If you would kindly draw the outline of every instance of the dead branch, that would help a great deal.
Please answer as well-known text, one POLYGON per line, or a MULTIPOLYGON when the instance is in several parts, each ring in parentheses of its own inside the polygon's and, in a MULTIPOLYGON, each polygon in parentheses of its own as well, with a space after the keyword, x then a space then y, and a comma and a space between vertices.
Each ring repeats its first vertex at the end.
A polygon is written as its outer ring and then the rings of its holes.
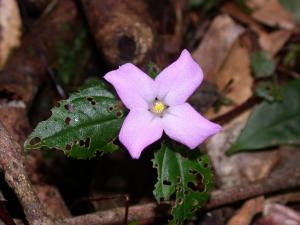
POLYGON ((24 157, 19 153, 22 152, 20 145, 9 136, 7 131, 4 127, 0 121, 0 166, 5 177, 5 179, 8 184, 15 192, 20 202, 23 207, 26 218, 30 224, 35 225, 51 225, 55 224, 51 219, 47 217, 35 193, 28 177, 25 171, 24 163, 24 157))
MULTIPOLYGON (((300 186, 300 168, 286 168, 276 172, 269 177, 259 182, 251 184, 237 186, 235 187, 212 191, 209 201, 204 208, 204 210, 208 210, 257 196, 277 192, 282 190, 291 189, 300 186)), ((101 211, 64 220, 66 223, 72 225, 80 225, 85 223, 91 225, 103 225, 120 224, 124 220, 125 212, 125 207, 121 207, 105 211, 101 211)), ((129 208, 129 216, 128 221, 137 220, 146 220, 160 217, 167 216, 169 212, 168 210, 160 211, 156 203, 148 203, 146 204, 133 206, 129 208)))
POLYGON ((213 191, 210 197, 209 201, 205 207, 207 209, 215 208, 220 206, 236 202, 242 200, 261 195, 269 193, 273 193, 278 191, 283 190, 294 188, 300 186, 300 168, 291 167, 293 168, 285 168, 278 171, 272 173, 268 178, 264 179, 260 182, 228 188, 223 190, 219 190, 213 191))
MULTIPOLYGON (((74 225, 80 225, 84 224, 95 225, 103 225, 120 224, 124 221, 125 215, 125 210, 124 206, 119 208, 115 208, 110 210, 103 211, 99 211, 95 213, 79 216, 71 218, 65 220, 67 224, 74 225)), ((161 211, 158 211, 158 206, 154 203, 148 203, 146 204, 133 206, 129 208, 128 221, 141 220, 146 220, 166 216, 165 210, 161 211)))
MULTIPOLYGON (((13 56, 5 68, 0 74, 0 120, 6 131, 13 139, 21 145, 30 131, 30 127, 27 117, 27 112, 40 84, 42 83, 48 67, 52 65, 56 58, 57 54, 57 49, 60 45, 73 39, 77 31, 80 27, 81 22, 78 16, 76 5, 72 0, 65 0, 59 2, 49 13, 42 18, 24 38, 22 46, 13 56)), ((53 197, 47 199, 41 195, 43 198, 43 203, 52 203, 47 209, 47 213, 57 216, 58 214, 62 217, 70 215, 58 191, 53 187, 44 185, 43 192, 47 186, 48 192, 54 193, 53 197)), ((23 149, 19 146, 12 149, 14 156, 20 164, 26 164, 32 183, 41 185, 41 177, 38 173, 37 160, 32 160, 36 163, 30 163, 30 160, 25 161, 23 155, 23 149), (30 165, 34 164, 35 169, 30 165)), ((23 186, 28 187, 27 174, 25 179, 18 180, 21 184, 15 185, 11 184, 12 188, 23 186)), ((28 159, 35 159, 39 158, 40 152, 36 152, 32 154, 30 152, 28 159)), ((24 192, 28 196, 25 198, 36 198, 33 191, 26 191, 25 187, 24 192)), ((7 160, 4 153, 1 160, 7 160)), ((3 167, 3 172, 7 173, 6 168, 8 167, 3 167)), ((28 220, 32 217, 26 214, 28 220)), ((17 197, 22 197, 22 193, 17 197)), ((41 190, 40 186, 36 187, 41 190)), ((39 210, 38 206, 35 210, 39 210)), ((38 214, 43 212, 35 212, 38 214)), ((30 220, 29 223, 34 223, 30 220)))
POLYGON ((125 62, 132 62, 135 64, 142 64, 153 48, 154 42, 154 35, 152 27, 152 22, 144 4, 144 1, 140 0, 130 1, 132 0, 81 0, 92 33, 99 49, 101 49, 108 62, 113 65, 119 65, 125 62))

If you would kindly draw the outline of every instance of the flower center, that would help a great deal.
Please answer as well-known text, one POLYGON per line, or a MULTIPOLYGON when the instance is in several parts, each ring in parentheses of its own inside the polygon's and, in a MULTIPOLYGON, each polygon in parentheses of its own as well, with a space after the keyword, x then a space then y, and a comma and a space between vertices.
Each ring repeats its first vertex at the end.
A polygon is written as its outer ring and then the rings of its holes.
POLYGON ((156 100, 155 100, 152 105, 150 109, 150 111, 156 114, 160 114, 159 115, 163 113, 167 107, 162 101, 156 100))

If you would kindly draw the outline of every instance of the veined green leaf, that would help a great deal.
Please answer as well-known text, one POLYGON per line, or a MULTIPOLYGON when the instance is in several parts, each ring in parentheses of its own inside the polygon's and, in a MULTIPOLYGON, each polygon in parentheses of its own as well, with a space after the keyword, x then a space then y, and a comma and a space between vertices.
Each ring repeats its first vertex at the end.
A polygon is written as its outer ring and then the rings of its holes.
POLYGON ((272 76, 275 70, 275 64, 265 51, 256 51, 258 52, 254 52, 251 56, 251 67, 254 74, 256 78, 264 78, 272 76))
POLYGON ((268 102, 264 102, 257 106, 253 113, 251 115, 245 127, 242 131, 236 142, 228 149, 227 154, 231 154, 242 151, 250 151, 274 146, 282 144, 300 144, 300 81, 296 80, 289 83, 282 88, 282 101, 270 103, 268 102))
POLYGON ((47 120, 39 123, 38 125, 30 135, 24 145, 26 149, 39 149, 42 147, 53 148, 61 150, 68 156, 69 156, 81 159, 85 159, 93 157, 97 151, 110 153, 118 148, 113 142, 118 134, 125 113, 120 103, 113 94, 106 89, 105 85, 99 81, 98 85, 94 84, 71 95, 69 99, 60 101, 59 106, 52 109, 52 116, 47 120))
POLYGON ((172 211, 173 219, 170 223, 176 225, 182 224, 184 220, 191 218, 198 209, 203 206, 208 199, 209 193, 212 188, 212 176, 211 167, 207 156, 202 154, 196 150, 192 151, 183 147, 176 147, 168 143, 163 142, 160 150, 155 153, 153 164, 155 169, 156 167, 158 174, 158 180, 155 186, 154 195, 157 201, 165 200, 169 200, 171 196, 175 193, 176 200, 172 211))

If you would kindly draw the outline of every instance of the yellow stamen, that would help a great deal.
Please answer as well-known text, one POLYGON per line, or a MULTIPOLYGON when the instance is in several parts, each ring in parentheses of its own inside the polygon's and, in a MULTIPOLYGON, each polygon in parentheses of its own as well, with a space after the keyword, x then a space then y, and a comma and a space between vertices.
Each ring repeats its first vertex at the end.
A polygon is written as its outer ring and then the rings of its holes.
POLYGON ((159 114, 163 113, 166 108, 166 106, 163 102, 159 101, 155 101, 151 109, 152 112, 159 114))

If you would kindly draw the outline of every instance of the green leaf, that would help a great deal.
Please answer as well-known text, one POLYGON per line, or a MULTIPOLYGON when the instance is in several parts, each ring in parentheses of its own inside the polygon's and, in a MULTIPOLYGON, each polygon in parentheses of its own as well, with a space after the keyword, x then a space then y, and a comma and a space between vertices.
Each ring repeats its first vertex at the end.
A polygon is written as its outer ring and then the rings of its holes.
POLYGON ((254 74, 256 78, 264 78, 272 76, 275 70, 275 64, 268 55, 265 51, 258 51, 251 54, 251 67, 254 74))
POLYGON ((172 211, 173 219, 170 224, 182 224, 185 219, 190 219, 197 210, 204 205, 208 198, 213 185, 212 180, 212 175, 210 163, 207 156, 202 154, 196 150, 192 151, 186 148, 173 146, 169 143, 163 142, 159 151, 155 153, 153 164, 154 168, 156 168, 158 173, 158 180, 155 186, 154 195, 159 204, 161 200, 169 200, 171 196, 175 193, 176 200, 172 211))
POLYGON ((280 4, 282 4, 284 8, 285 8, 292 13, 297 23, 300 24, 300 1, 298 0, 279 0, 280 4))
MULTIPOLYGON (((56 57, 57 61, 56 63, 57 75, 60 80, 65 85, 69 84, 72 78, 74 78, 74 74, 76 74, 76 70, 80 61, 81 59, 82 61, 83 55, 87 55, 87 49, 86 45, 87 39, 87 32, 85 28, 84 27, 80 27, 78 31, 75 39, 71 42, 65 42, 61 41, 57 44, 56 49, 56 57)), ((66 25, 65 24, 66 28, 64 29, 72 29, 66 25)))
POLYGON ((251 115, 245 127, 242 131, 236 142, 228 149, 227 153, 228 155, 242 151, 250 151, 275 146, 282 144, 300 144, 300 94, 300 80, 292 81, 282 88, 282 101, 272 103, 264 102, 257 106, 253 113, 251 115))
POLYGON ((113 94, 106 89, 104 84, 99 81, 97 86, 94 82, 90 87, 83 89, 76 93, 71 95, 69 99, 60 101, 59 106, 52 109, 52 116, 47 120, 39 123, 38 125, 30 135, 24 145, 26 149, 39 149, 43 147, 59 149, 69 156, 81 159, 87 159, 93 157, 97 151, 109 153, 117 149, 117 147, 113 142, 118 134, 125 113, 120 103, 113 94))
POLYGON ((252 10, 248 7, 246 3, 248 1, 246 0, 235 0, 235 2, 239 7, 241 9, 247 14, 251 14, 252 12, 252 10))
POLYGON ((295 66, 297 62, 297 58, 299 57, 300 53, 300 44, 294 44, 292 45, 291 45, 288 52, 285 56, 283 62, 284 66, 289 67, 295 66))
POLYGON ((202 10, 205 12, 207 12, 218 5, 219 1, 220 0, 189 0, 188 2, 188 6, 191 8, 195 8, 202 7, 202 10))
POLYGON ((148 75, 152 78, 154 79, 158 75, 160 71, 158 67, 153 62, 149 62, 151 63, 148 63, 148 75))
POLYGON ((270 102, 277 101, 281 101, 282 99, 282 94, 280 86, 272 82, 262 82, 258 83, 255 89, 255 95, 265 100, 270 102))

